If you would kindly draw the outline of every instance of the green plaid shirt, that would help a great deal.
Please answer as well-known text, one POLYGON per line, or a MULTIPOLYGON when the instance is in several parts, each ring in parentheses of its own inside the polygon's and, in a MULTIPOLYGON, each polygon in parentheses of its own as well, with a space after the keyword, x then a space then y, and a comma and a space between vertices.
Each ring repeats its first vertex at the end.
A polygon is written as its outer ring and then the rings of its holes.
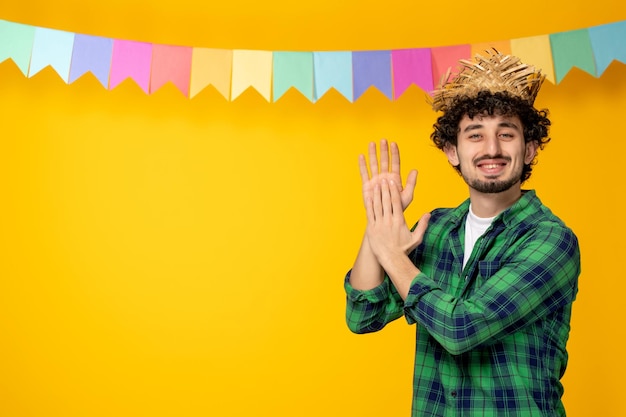
POLYGON ((433 212, 423 243, 409 256, 421 271, 414 280, 404 303, 387 276, 379 287, 360 292, 349 285, 349 272, 345 281, 347 296, 346 320, 350 329, 357 334, 378 331, 388 323, 404 315, 409 324, 417 323, 412 417, 456 417, 467 416, 495 417, 566 416, 562 401, 563 388, 560 381, 567 364, 566 344, 570 328, 571 307, 576 295, 580 264, 579 246, 575 234, 542 203, 533 191, 525 191, 522 197, 511 207, 500 214, 476 244, 467 264, 463 269, 464 225, 469 206, 469 199, 455 209, 438 209, 433 212))

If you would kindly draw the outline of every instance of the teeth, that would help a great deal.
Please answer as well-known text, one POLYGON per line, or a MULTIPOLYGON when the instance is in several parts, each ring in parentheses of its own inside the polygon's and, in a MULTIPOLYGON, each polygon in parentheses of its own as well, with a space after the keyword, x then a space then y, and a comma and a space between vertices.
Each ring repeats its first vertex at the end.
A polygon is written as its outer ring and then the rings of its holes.
POLYGON ((496 164, 487 164, 482 166, 485 168, 488 169, 493 169, 498 167, 500 165, 496 164))

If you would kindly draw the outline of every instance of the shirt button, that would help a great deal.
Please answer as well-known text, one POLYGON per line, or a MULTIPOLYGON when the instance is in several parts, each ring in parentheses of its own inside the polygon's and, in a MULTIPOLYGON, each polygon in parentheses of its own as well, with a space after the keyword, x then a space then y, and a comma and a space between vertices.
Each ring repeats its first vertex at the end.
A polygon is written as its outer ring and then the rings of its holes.
POLYGON ((452 390, 454 391, 451 391, 451 396, 454 398, 456 398, 457 394, 456 390, 452 390))

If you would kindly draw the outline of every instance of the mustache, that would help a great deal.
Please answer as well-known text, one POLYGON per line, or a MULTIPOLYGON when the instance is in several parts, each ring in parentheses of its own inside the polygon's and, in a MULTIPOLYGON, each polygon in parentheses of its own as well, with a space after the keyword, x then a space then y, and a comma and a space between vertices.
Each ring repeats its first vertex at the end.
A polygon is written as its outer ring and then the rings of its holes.
POLYGON ((498 155, 485 155, 478 157, 472 161, 475 163, 473 164, 477 164, 485 160, 496 159, 500 159, 504 160, 508 162, 511 162, 511 158, 507 156, 505 156, 501 154, 496 154, 498 155))

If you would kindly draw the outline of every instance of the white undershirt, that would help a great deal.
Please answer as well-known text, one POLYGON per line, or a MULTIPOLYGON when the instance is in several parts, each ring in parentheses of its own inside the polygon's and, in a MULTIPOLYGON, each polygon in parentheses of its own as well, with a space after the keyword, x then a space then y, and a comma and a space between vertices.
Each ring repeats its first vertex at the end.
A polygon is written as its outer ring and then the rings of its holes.
POLYGON ((495 217, 483 218, 478 217, 472 212, 472 208, 470 203, 469 211, 466 219, 465 228, 465 234, 463 268, 464 268, 471 255, 473 249, 478 238, 484 234, 491 224, 495 217))

